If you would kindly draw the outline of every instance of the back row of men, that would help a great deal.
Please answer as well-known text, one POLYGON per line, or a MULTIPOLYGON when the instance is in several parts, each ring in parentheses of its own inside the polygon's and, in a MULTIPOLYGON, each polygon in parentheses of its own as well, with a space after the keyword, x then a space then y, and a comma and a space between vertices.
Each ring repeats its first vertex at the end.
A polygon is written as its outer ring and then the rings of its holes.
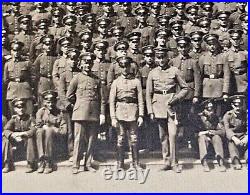
POLYGON ((73 158, 73 174, 78 172, 84 149, 84 142, 88 145, 85 157, 85 170, 92 170, 91 161, 99 127, 105 123, 117 130, 117 159, 119 168, 124 167, 124 142, 127 132, 132 153, 132 166, 139 167, 138 146, 138 126, 148 132, 153 130, 142 125, 155 121, 158 125, 163 156, 166 163, 163 169, 173 168, 176 172, 180 172, 175 153, 175 142, 177 130, 183 128, 190 140, 196 129, 204 132, 199 135, 199 146, 202 163, 207 171, 206 150, 208 141, 216 145, 216 157, 223 170, 225 170, 223 149, 221 138, 226 130, 230 145, 229 150, 237 170, 240 166, 237 146, 247 149, 246 107, 247 83, 247 33, 248 23, 245 3, 231 4, 210 3, 194 4, 176 3, 173 7, 165 3, 149 3, 151 10, 142 3, 98 3, 86 3, 77 5, 73 3, 63 4, 34 3, 36 9, 26 14, 20 14, 21 5, 13 2, 11 12, 3 15, 3 46, 2 50, 4 69, 3 86, 4 84, 3 101, 8 101, 8 107, 4 111, 10 120, 4 128, 3 136, 5 141, 3 149, 4 161, 4 172, 9 172, 11 161, 10 143, 22 142, 23 138, 29 141, 28 154, 29 172, 35 169, 35 144, 38 150, 38 158, 40 165, 38 172, 51 172, 53 167, 52 140, 54 133, 59 132, 68 136, 68 155, 73 158), (32 117, 28 117, 25 113, 32 115, 36 114, 36 122, 32 123, 32 117), (211 101, 216 101, 216 115, 212 105, 208 106, 211 101), (230 111, 229 99, 232 99, 234 111, 230 111), (200 103, 205 100, 203 111, 199 111, 200 103), (224 116, 224 125, 218 122, 224 116), (55 92, 58 97, 56 109, 55 92), (26 118, 29 122, 19 123, 26 118), (14 17, 14 23, 7 21, 14 17), (198 116, 202 120, 192 120, 198 116), (34 102, 38 102, 35 109, 34 102))

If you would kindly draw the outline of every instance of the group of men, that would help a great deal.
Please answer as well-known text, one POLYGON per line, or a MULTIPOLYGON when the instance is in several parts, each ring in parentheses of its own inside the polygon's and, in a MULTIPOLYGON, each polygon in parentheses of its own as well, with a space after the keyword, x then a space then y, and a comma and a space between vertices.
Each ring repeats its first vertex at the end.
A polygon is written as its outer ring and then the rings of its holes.
POLYGON ((247 133, 247 98, 248 80, 247 76, 248 60, 248 15, 246 3, 214 3, 210 2, 198 3, 132 3, 128 2, 116 3, 107 2, 91 3, 47 3, 43 2, 31 3, 19 3, 3 3, 2 36, 3 89, 2 98, 3 115, 2 120, 3 126, 2 139, 3 173, 10 172, 14 167, 14 150, 24 145, 27 155, 28 167, 27 172, 50 173, 55 169, 54 162, 56 154, 55 146, 59 141, 60 148, 66 148, 68 157, 73 161, 72 173, 77 174, 80 169, 80 161, 84 158, 84 171, 95 171, 91 164, 99 133, 114 131, 117 136, 117 167, 123 170, 127 138, 132 157, 131 168, 141 168, 139 157, 140 137, 145 136, 148 142, 152 137, 152 132, 158 129, 164 163, 162 170, 172 169, 177 173, 181 172, 176 155, 176 139, 178 132, 183 132, 186 141, 193 146, 197 140, 201 163, 206 171, 210 171, 207 162, 209 145, 212 145, 221 171, 226 171, 224 150, 227 145, 235 170, 242 169, 240 159, 243 152, 247 161, 248 138, 247 133), (65 138, 60 141, 59 136, 65 138))

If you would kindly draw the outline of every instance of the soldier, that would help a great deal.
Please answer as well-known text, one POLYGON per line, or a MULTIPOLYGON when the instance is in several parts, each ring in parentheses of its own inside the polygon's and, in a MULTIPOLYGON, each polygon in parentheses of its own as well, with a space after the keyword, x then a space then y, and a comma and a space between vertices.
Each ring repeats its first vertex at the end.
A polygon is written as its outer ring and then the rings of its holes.
POLYGON ((88 30, 92 32, 96 31, 95 30, 96 14, 92 13, 88 13, 84 14, 81 18, 81 25, 78 24, 80 23, 77 23, 76 30, 78 32, 80 32, 84 30, 88 30))
POLYGON ((200 6, 199 15, 204 18, 207 18, 214 19, 214 15, 215 15, 213 8, 214 3, 212 2, 204 2, 200 4, 200 6))
POLYGON ((215 100, 211 99, 203 101, 202 103, 203 111, 197 115, 194 120, 196 124, 198 132, 199 153, 200 155, 201 164, 203 165, 203 171, 205 172, 209 172, 210 170, 208 166, 207 160, 208 150, 209 145, 212 144, 213 147, 215 152, 215 157, 218 162, 220 172, 225 172, 226 170, 224 159, 223 140, 223 139, 225 135, 225 130, 222 125, 219 121, 219 119, 215 112, 215 100))
POLYGON ((58 45, 60 45, 60 49, 59 52, 61 56, 54 62, 52 73, 53 82, 54 82, 55 89, 58 89, 59 87, 59 80, 61 73, 65 71, 65 67, 67 66, 67 62, 66 57, 67 59, 67 53, 68 49, 72 43, 72 38, 68 37, 63 37, 58 40, 58 45))
POLYGON ((243 31, 242 40, 242 49, 244 50, 248 50, 248 16, 247 14, 243 14, 241 17, 241 22, 242 20, 241 26, 243 31))
POLYGON ((129 144, 131 148, 132 156, 132 160, 131 167, 136 168, 140 168, 139 161, 139 154, 137 144, 137 133, 138 135, 137 128, 141 126, 143 122, 144 107, 143 103, 142 90, 140 80, 134 77, 130 77, 130 67, 132 63, 132 58, 128 57, 119 57, 117 61, 122 70, 122 74, 112 83, 110 93, 110 114, 112 122, 113 127, 117 128, 118 132, 117 149, 117 154, 118 168, 124 169, 124 148, 125 136, 128 135, 129 144))
POLYGON ((160 28, 156 31, 155 36, 155 44, 156 48, 165 48, 168 40, 169 31, 165 28, 160 28))
POLYGON ((132 31, 135 28, 136 24, 136 18, 134 14, 132 12, 132 6, 131 2, 122 2, 121 4, 120 2, 121 10, 121 14, 117 20, 117 25, 121 26, 125 28, 124 30, 124 34, 126 35, 132 31))
POLYGON ((194 31, 198 30, 198 28, 196 24, 197 24, 198 16, 198 11, 199 7, 196 5, 191 5, 193 6, 189 6, 186 10, 186 15, 188 19, 188 22, 187 23, 183 25, 184 32, 187 34, 189 34, 194 31))
POLYGON ((48 34, 48 30, 49 22, 47 19, 41 19, 37 24, 37 31, 33 40, 31 43, 30 47, 29 56, 31 62, 33 63, 37 57, 37 56, 43 52, 42 45, 40 41, 40 40, 44 35, 48 34))
POLYGON ((202 38, 203 37, 203 33, 200 31, 195 31, 190 33, 191 43, 191 49, 189 53, 190 57, 193 59, 198 60, 200 56, 202 56, 204 52, 205 49, 205 45, 202 38))
POLYGON ((36 25, 40 22, 38 21, 45 19, 49 21, 51 20, 51 14, 50 12, 46 10, 49 6, 49 3, 47 2, 35 2, 34 4, 36 9, 30 12, 30 14, 32 17, 33 25, 37 26, 36 25))
POLYGON ((102 10, 103 11, 99 12, 99 18, 108 18, 110 21, 110 25, 111 27, 115 26, 117 21, 118 17, 117 13, 114 12, 113 2, 100 2, 99 5, 101 6, 102 10))
POLYGON ((190 48, 190 45, 191 41, 189 37, 183 36, 179 36, 181 37, 177 37, 176 41, 177 41, 178 56, 170 60, 169 64, 179 69, 182 75, 182 77, 187 84, 189 88, 189 92, 188 93, 181 103, 179 103, 179 107, 178 109, 180 116, 180 127, 181 125, 184 131, 184 139, 187 139, 187 144, 190 140, 193 145, 194 139, 194 131, 193 126, 191 122, 193 116, 195 112, 196 103, 198 102, 201 97, 201 73, 199 65, 197 60, 191 58, 188 53, 190 48))
MULTIPOLYGON (((37 169, 36 159, 35 140, 35 133, 36 131, 35 122, 31 116, 27 114, 25 109, 26 103, 24 99, 17 98, 12 101, 14 109, 15 114, 11 118, 4 127, 2 135, 2 150, 3 168, 1 172, 6 173, 14 169, 14 158, 13 147, 17 147, 19 149, 26 147, 27 154, 26 158, 28 165, 26 173, 31 173, 37 169)), ((23 152, 21 149, 19 152, 23 152)))
POLYGON ((185 11, 186 3, 184 2, 179 2, 175 3, 172 3, 172 5, 174 8, 174 12, 171 13, 171 18, 169 22, 171 23, 171 22, 180 20, 185 21, 187 21, 186 14, 185 16, 185 11))
MULTIPOLYGON (((76 7, 77 13, 76 31, 79 32, 80 32, 80 31, 85 29, 86 18, 85 14, 90 14, 91 10, 91 6, 92 7, 90 3, 86 3, 79 5, 76 7)), ((89 20, 90 22, 92 21, 90 20, 89 20)))
POLYGON ((35 33, 34 33, 32 28, 32 24, 31 19, 32 21, 31 15, 23 15, 19 17, 18 20, 20 31, 14 38, 19 41, 20 41, 24 43, 23 52, 24 55, 29 56, 29 55, 31 44, 35 37, 35 33))
POLYGON ((151 12, 150 15, 147 20, 147 23, 154 28, 156 27, 157 23, 157 19, 160 14, 162 3, 158 2, 154 2, 150 4, 151 8, 151 12))
POLYGON ((127 37, 129 45, 129 50, 128 48, 127 56, 132 58, 134 62, 136 62, 139 66, 140 64, 143 56, 140 50, 140 43, 141 33, 139 32, 133 32, 129 34, 128 33, 127 37))
POLYGON ((111 22, 112 21, 108 18, 100 18, 96 20, 97 24, 97 33, 98 33, 94 39, 93 37, 93 43, 97 42, 102 40, 109 41, 109 35, 108 33, 111 22))
POLYGON ((211 19, 204 17, 202 18, 197 21, 198 25, 200 28, 199 30, 205 35, 209 33, 211 28, 211 19))
POLYGON ((38 101, 38 108, 41 108, 43 103, 42 98, 42 94, 46 91, 50 90, 54 90, 54 86, 52 78, 53 65, 57 58, 55 54, 55 48, 54 39, 53 35, 43 35, 45 36, 40 39, 40 41, 43 46, 43 48, 44 52, 39 55, 36 59, 33 65, 36 70, 37 76, 39 80, 38 83, 37 87, 38 101))
POLYGON ((248 164, 248 122, 247 113, 243 108, 243 101, 245 97, 241 95, 235 95, 230 98, 231 102, 232 110, 229 111, 224 115, 223 120, 226 132, 226 136, 228 140, 228 145, 230 156, 231 159, 235 170, 239 170, 243 168, 242 167, 240 160, 240 155, 244 153, 244 157, 248 164))
MULTIPOLYGON (((225 58, 222 53, 220 53, 219 43, 218 39, 219 39, 218 35, 214 34, 207 34, 209 35, 205 35, 203 39, 206 43, 208 51, 203 54, 199 59, 199 65, 201 69, 203 79, 202 84, 203 88, 202 97, 205 98, 223 98, 225 102, 228 98, 230 82, 230 71, 228 63, 226 63, 225 58)), ((223 110, 223 102, 218 102, 217 105, 217 110, 218 116, 222 116, 224 111, 223 110)))
POLYGON ((148 25, 147 21, 149 12, 149 9, 146 7, 138 7, 135 11, 136 16, 138 23, 136 27, 134 28, 133 32, 140 32, 141 34, 141 40, 140 47, 142 47, 150 44, 152 45, 154 40, 153 37, 154 32, 152 27, 148 25))
POLYGON ((159 15, 157 18, 157 24, 159 25, 154 28, 163 29, 168 29, 169 21, 170 17, 169 19, 169 16, 165 15, 159 15))
POLYGON ((83 30, 85 31, 81 31, 79 34, 79 37, 81 40, 79 47, 81 55, 82 54, 86 52, 90 52, 90 49, 91 51, 93 46, 92 44, 93 32, 88 30, 83 30))
POLYGON ((169 39, 166 45, 167 49, 169 50, 168 54, 170 58, 172 58, 176 56, 177 56, 178 53, 177 46, 176 38, 183 35, 184 31, 183 33, 183 21, 177 20, 178 21, 174 21, 170 23, 170 26, 172 35, 169 39))
POLYGON ((177 129, 175 121, 175 115, 172 109, 172 107, 182 100, 188 92, 188 86, 185 82, 181 75, 181 72, 175 67, 170 67, 168 63, 167 49, 163 48, 155 50, 155 61, 158 66, 149 73, 147 81, 146 96, 147 110, 151 120, 157 119, 156 120, 159 128, 160 140, 162 144, 162 153, 165 165, 164 164, 163 170, 167 170, 172 168, 177 173, 182 172, 176 161, 176 137, 177 129), (179 86, 181 90, 177 93, 176 89, 177 86, 179 86))
POLYGON ((84 164, 84 171, 96 171, 91 165, 91 161, 93 156, 95 144, 97 139, 98 131, 100 125, 104 124, 105 120, 105 101, 101 84, 100 80, 91 72, 93 65, 93 61, 96 56, 92 53, 86 53, 82 55, 80 64, 82 72, 78 73, 71 81, 67 93, 67 98, 71 101, 74 96, 76 96, 76 102, 74 106, 72 117, 72 121, 74 121, 74 130, 75 132, 74 139, 73 164, 72 173, 77 174, 79 170, 80 166, 80 161, 83 157, 84 147, 84 140, 87 139, 87 150, 85 155, 84 164))
POLYGON ((27 99, 26 103, 27 109, 27 113, 29 114, 33 114, 33 106, 32 99, 34 94, 33 92, 35 83, 35 77, 36 79, 34 68, 33 70, 32 66, 29 61, 26 61, 21 55, 24 44, 23 43, 18 41, 14 41, 11 45, 11 52, 12 58, 7 61, 4 68, 4 74, 3 81, 4 83, 7 87, 7 93, 6 100, 8 101, 9 107, 10 115, 13 115, 13 106, 11 102, 13 99, 18 98, 27 99))
POLYGON ((49 34, 53 35, 55 39, 56 44, 57 42, 63 35, 64 28, 63 23, 62 21, 65 14, 65 13, 64 9, 60 8, 61 7, 57 7, 52 9, 52 24, 49 28, 49 34))
POLYGON ((237 3, 237 11, 236 11, 232 13, 231 14, 229 18, 230 22, 232 22, 234 28, 238 28, 241 27, 242 20, 241 19, 241 15, 246 13, 245 9, 247 5, 247 3, 245 2, 241 2, 243 3, 237 3))
POLYGON ((230 41, 232 45, 227 54, 226 60, 229 65, 231 72, 231 76, 232 74, 230 85, 231 83, 231 93, 234 94, 242 94, 246 95, 248 87, 247 67, 248 65, 248 51, 246 50, 242 50, 241 48, 241 44, 243 31, 238 29, 230 29, 229 31, 230 37, 230 41))
POLYGON ((40 108, 36 114, 36 125, 37 129, 36 134, 36 139, 38 152, 38 156, 40 164, 38 169, 38 173, 43 173, 47 174, 51 173, 54 169, 54 157, 55 157, 53 153, 55 136, 59 134, 65 135, 67 130, 67 126, 64 118, 62 112, 58 109, 56 107, 56 99, 57 93, 54 91, 49 90, 43 93, 44 107, 40 108))
POLYGON ((65 71, 62 72, 59 79, 59 98, 61 102, 63 109, 68 129, 67 130, 67 139, 68 151, 69 161, 73 160, 72 155, 73 157, 74 139, 74 133, 73 122, 71 121, 73 110, 73 105, 72 103, 68 101, 66 96, 69 86, 70 83, 74 76, 78 74, 80 71, 78 65, 79 67, 79 57, 80 53, 79 50, 78 50, 74 48, 70 48, 67 52, 67 66, 65 67, 65 71))

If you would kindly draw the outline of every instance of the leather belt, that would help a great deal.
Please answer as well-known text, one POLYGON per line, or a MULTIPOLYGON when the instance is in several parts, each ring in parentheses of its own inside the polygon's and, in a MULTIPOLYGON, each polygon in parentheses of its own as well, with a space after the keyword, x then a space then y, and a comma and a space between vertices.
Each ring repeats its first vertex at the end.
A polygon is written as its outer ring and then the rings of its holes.
POLYGON ((223 78, 223 77, 213 74, 209 75, 205 75, 204 78, 214 79, 218 79, 223 78))
POLYGON ((117 102, 131 103, 138 103, 138 100, 134 98, 128 98, 130 97, 126 98, 118 99, 117 102))
POLYGON ((25 79, 17 78, 11 78, 10 81, 15 82, 26 82, 26 80, 25 79))
POLYGON ((51 79, 52 77, 52 75, 45 75, 41 74, 41 77, 43 77, 51 79))
POLYGON ((159 94, 166 95, 172 93, 176 93, 176 90, 172 88, 173 89, 159 91, 154 91, 155 94, 159 94))

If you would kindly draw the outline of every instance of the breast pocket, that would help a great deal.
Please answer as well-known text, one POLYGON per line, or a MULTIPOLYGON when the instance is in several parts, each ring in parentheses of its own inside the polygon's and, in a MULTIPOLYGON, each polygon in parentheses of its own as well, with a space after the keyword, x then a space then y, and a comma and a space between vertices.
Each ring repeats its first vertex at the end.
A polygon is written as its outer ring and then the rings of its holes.
POLYGON ((187 67, 185 77, 186 82, 192 82, 194 80, 193 77, 193 71, 192 67, 187 67))
POLYGON ((219 63, 220 64, 216 64, 216 69, 214 73, 217 73, 218 75, 222 75, 223 71, 223 64, 219 63))

